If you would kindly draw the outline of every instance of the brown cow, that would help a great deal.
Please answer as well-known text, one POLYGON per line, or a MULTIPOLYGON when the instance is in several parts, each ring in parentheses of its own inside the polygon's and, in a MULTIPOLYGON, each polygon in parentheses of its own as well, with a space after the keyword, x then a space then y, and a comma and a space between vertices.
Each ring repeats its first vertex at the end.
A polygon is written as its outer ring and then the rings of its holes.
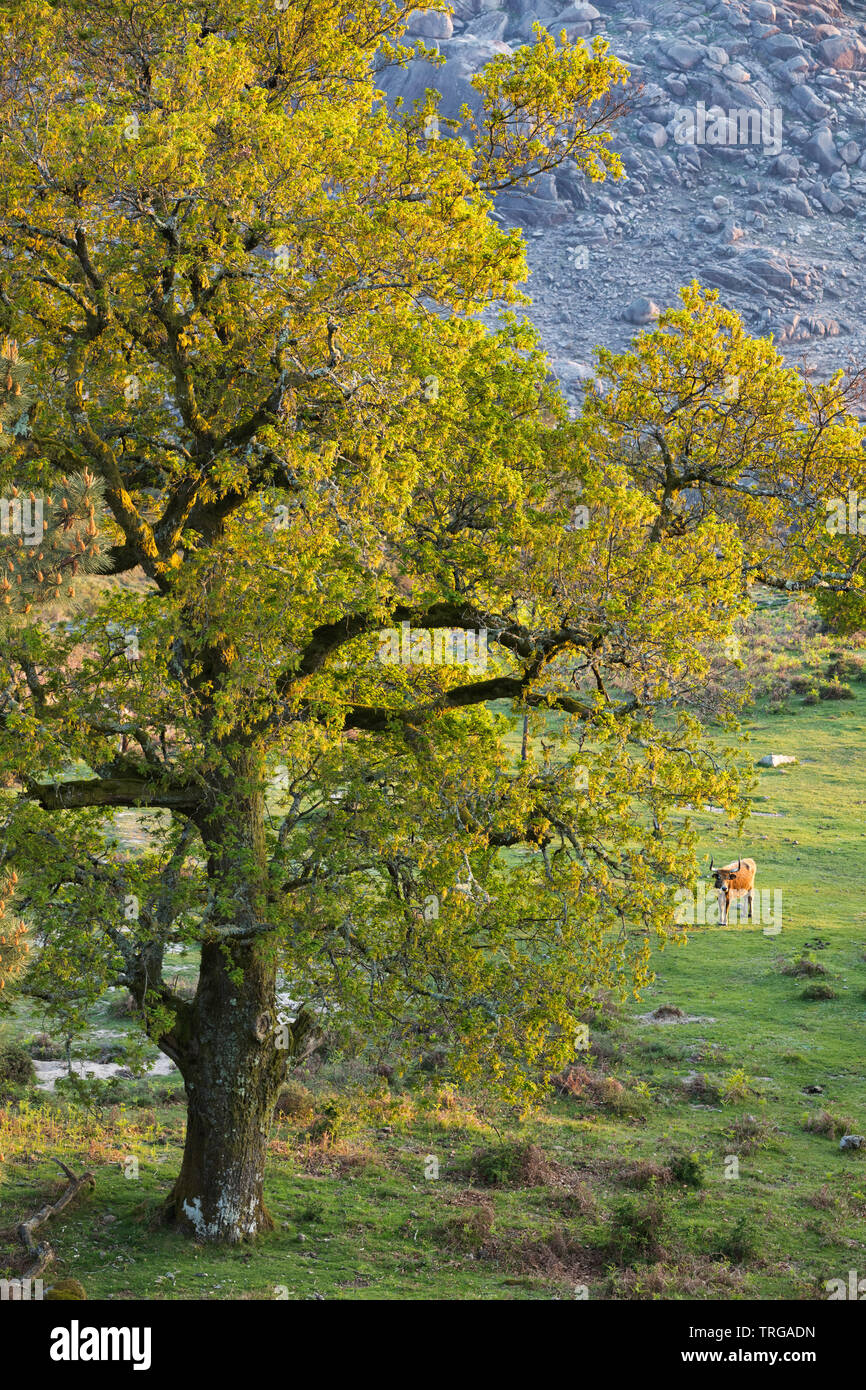
POLYGON ((748 899, 748 921, 753 919, 754 882, 756 871, 756 862, 750 858, 739 858, 736 863, 731 863, 716 870, 711 858, 710 872, 714 880, 714 885, 718 892, 720 915, 720 925, 727 925, 730 902, 735 897, 739 898, 745 893, 748 899))

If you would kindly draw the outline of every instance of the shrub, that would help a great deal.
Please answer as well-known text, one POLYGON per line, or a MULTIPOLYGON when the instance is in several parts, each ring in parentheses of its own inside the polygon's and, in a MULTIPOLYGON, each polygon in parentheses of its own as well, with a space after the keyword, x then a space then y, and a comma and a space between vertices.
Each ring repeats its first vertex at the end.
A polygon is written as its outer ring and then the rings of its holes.
POLYGON ((474 1151, 470 1161, 468 1174, 471 1181, 486 1186, 545 1186, 552 1180, 554 1168, 536 1145, 524 1143, 508 1143, 474 1151))
POLYGON ((705 1170, 697 1155, 693 1153, 681 1153, 674 1155, 670 1161, 670 1170, 674 1181, 683 1185, 699 1189, 705 1185, 705 1170))
POLYGON ((83 1301, 87 1299, 87 1295, 83 1286, 78 1280, 71 1278, 58 1280, 46 1290, 43 1296, 46 1301, 83 1301))
POLYGON ((727 1132, 740 1154, 748 1155, 761 1149, 774 1146, 778 1127, 770 1122, 750 1114, 739 1118, 731 1125, 727 1132))
POLYGON ((632 1163, 626 1164, 619 1169, 616 1176, 620 1182, 627 1186, 642 1189, 668 1185, 674 1179, 671 1166, 661 1164, 651 1160, 639 1160, 632 1163))
POLYGON ((511 1258, 522 1272, 543 1276, 549 1279, 584 1279, 592 1265, 592 1252, 576 1240, 572 1234, 559 1228, 555 1228, 540 1239, 524 1239, 517 1247, 511 1258))
POLYGON ((794 960, 787 960, 783 957, 777 958, 779 973, 798 978, 812 977, 827 974, 827 967, 820 962, 815 961, 811 956, 804 952, 800 957, 794 960))
POLYGON ((693 1103, 717 1106, 721 1103, 721 1094, 719 1089, 709 1078, 706 1073, 698 1073, 686 1078, 682 1083, 682 1088, 693 1103))
POLYGON ((62 1043, 55 1041, 48 1033, 42 1032, 37 1034, 25 1045, 31 1057, 37 1060, 62 1060, 65 1056, 65 1047, 62 1043))
POLYGON ((802 1124, 805 1131, 835 1139, 841 1138, 844 1134, 854 1132, 855 1128, 855 1123, 851 1118, 835 1116, 827 1110, 821 1110, 807 1117, 802 1124))
POLYGON ((126 989, 111 999, 107 1007, 107 1012, 112 1018, 125 1019, 135 1016, 139 1013, 138 1006, 130 993, 126 989))
POLYGON ((752 1080, 742 1067, 733 1070, 730 1075, 723 1084, 723 1103, 728 1104, 735 1104, 756 1093, 752 1080))
POLYGON ((838 680, 819 682, 818 691, 821 700, 852 700, 856 698, 855 694, 849 685, 838 680))
POLYGON ((792 692, 796 694, 804 695, 817 692, 813 676, 800 675, 791 677, 789 687, 792 692))
POLYGON ((622 1060, 622 1050, 620 1044, 608 1033, 599 1033, 590 1031, 590 1051, 595 1059, 608 1064, 622 1060))
POLYGON ((617 1022, 622 1011, 621 1007, 609 993, 601 991, 584 1012, 579 1015, 580 1020, 586 1023, 599 1032, 606 1032, 617 1026, 617 1022))
POLYGON ((720 1233, 712 1238, 712 1253, 725 1256, 739 1264, 753 1260, 760 1254, 759 1239, 751 1223, 749 1213, 743 1212, 739 1217, 730 1231, 720 1233))
POLYGON ((469 1208, 450 1218, 443 1224, 435 1228, 434 1234, 440 1243, 453 1250, 479 1252, 490 1241, 494 1217, 493 1207, 489 1203, 469 1208))
POLYGON ((835 1210, 838 1205, 837 1197, 831 1192, 825 1183, 818 1191, 805 1197, 803 1200, 811 1206, 818 1210, 822 1211, 835 1210))
POLYGON ((866 679, 866 661, 860 656, 849 654, 830 653, 831 659, 827 671, 828 677, 834 680, 845 679, 851 679, 859 681, 866 679))
POLYGON ((801 992, 799 996, 802 1000, 815 1001, 831 1000, 837 998, 836 992, 829 984, 822 982, 813 982, 805 987, 801 992))
POLYGON ((435 1072, 443 1070, 447 1064, 447 1054, 442 1050, 437 1049, 426 1053, 422 1056, 419 1065, 421 1071, 428 1072, 435 1072))
POLYGON ((638 1201, 634 1199, 624 1199, 615 1204, 613 1210, 613 1227, 608 1242, 608 1250, 617 1263, 626 1266, 641 1261, 657 1260, 665 1254, 665 1247, 671 1236, 671 1219, 669 1207, 659 1197, 650 1197, 638 1201))
POLYGON ((313 1114, 315 1107, 315 1101, 311 1092, 297 1080, 289 1080, 281 1087, 275 1106, 275 1114, 293 1119, 306 1119, 313 1114))
POLYGON ((34 1083, 36 1078, 35 1070, 32 1059, 29 1053, 24 1047, 10 1044, 0 1048, 0 1087, 26 1086, 34 1083))
POLYGON ((649 1096, 636 1088, 629 1090, 616 1078, 598 1071, 594 1071, 581 1064, 574 1064, 552 1079, 552 1084, 560 1095, 574 1098, 620 1116, 643 1115, 648 1107, 649 1096))
POLYGON ((344 1105, 335 1097, 324 1102, 308 1130, 309 1138, 315 1142, 336 1143, 348 1133, 351 1126, 350 1117, 344 1105))

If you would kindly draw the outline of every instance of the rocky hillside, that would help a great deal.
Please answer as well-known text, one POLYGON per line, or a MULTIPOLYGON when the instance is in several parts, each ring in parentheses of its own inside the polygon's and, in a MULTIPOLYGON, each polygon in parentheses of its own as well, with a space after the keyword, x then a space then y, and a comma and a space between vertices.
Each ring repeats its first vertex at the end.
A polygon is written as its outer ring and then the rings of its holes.
POLYGON ((595 343, 621 348, 635 331, 676 299, 678 287, 691 279, 719 288, 723 300, 741 313, 751 333, 771 336, 786 354, 804 362, 819 377, 866 354, 866 8, 766 0, 606 0, 564 6, 560 0, 453 0, 453 17, 419 10, 410 32, 436 42, 447 63, 438 69, 420 61, 383 79, 388 93, 410 100, 432 86, 443 92, 442 111, 451 116, 472 94, 468 78, 494 54, 530 41, 533 22, 572 38, 602 35, 630 69, 629 113, 618 125, 615 143, 628 174, 619 182, 592 186, 572 167, 541 178, 529 194, 510 194, 500 199, 498 215, 527 229, 534 319, 570 395, 587 375, 595 343))

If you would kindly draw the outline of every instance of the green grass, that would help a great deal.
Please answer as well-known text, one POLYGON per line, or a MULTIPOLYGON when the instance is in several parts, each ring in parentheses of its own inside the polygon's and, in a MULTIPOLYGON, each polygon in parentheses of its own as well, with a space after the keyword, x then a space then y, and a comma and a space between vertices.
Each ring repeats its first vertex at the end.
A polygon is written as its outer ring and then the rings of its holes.
MULTIPOLYGON (((836 1139, 804 1129, 805 1118, 826 1110, 866 1132, 862 1055, 866 1014, 866 897, 862 888, 866 829, 866 694, 858 685, 856 701, 818 703, 776 717, 757 708, 737 738, 752 761, 767 752, 795 753, 798 765, 756 772, 755 811, 742 835, 722 816, 698 812, 702 850, 723 862, 741 852, 758 860, 756 886, 782 891, 782 932, 775 937, 747 924, 691 928, 687 945, 655 950, 656 979, 640 1000, 630 1000, 603 1035, 608 1070, 632 1097, 639 1082, 647 1091, 628 1111, 564 1096, 529 1120, 444 1092, 436 1109, 436 1080, 355 1103, 355 1129, 333 1150, 303 1143, 299 1127, 277 1125, 266 1187, 276 1230, 248 1249, 221 1251, 198 1247, 149 1223, 179 1164, 184 1108, 165 1102, 166 1087, 139 1083, 130 1095, 154 1103, 99 1112, 102 1120, 64 1132, 47 1128, 48 1100, 25 1121, 0 1108, 0 1201, 9 1226, 58 1188, 50 1154, 96 1173, 96 1192, 57 1221, 49 1237, 58 1252, 57 1275, 79 1277, 91 1298, 264 1298, 523 1299, 569 1297, 584 1283, 593 1297, 796 1299, 822 1297, 824 1280, 866 1274, 866 1152, 842 1153, 836 1139), (473 1151, 503 1142, 533 1143, 557 1167, 530 1186, 473 1186, 468 1175, 473 1151), (800 997, 807 980, 780 973, 778 957, 798 958, 805 950, 825 967, 836 998, 813 1002, 800 997), (704 1171, 703 1187, 665 1182, 666 1167, 676 1154, 695 1154, 704 1171), (698 1071, 718 1094, 739 1093, 730 1103, 701 1104, 682 1083, 698 1071), (663 1003, 675 1005, 703 1022, 655 1024, 638 1019, 663 1003), (123 1177, 126 1153, 139 1156, 138 1180, 123 1177), (429 1154, 439 1161, 439 1179, 424 1177, 429 1154)), ((38 1016, 19 1011, 12 1028, 22 1038, 39 1028, 38 1016)), ((93 1028, 126 1031, 105 1002, 93 1028)), ((333 1091, 341 1074, 325 1072, 309 1085, 333 1091)), ((0 1245, 0 1268, 15 1248, 9 1230, 0 1245)), ((177 957, 182 974, 194 975, 194 956, 177 957)))

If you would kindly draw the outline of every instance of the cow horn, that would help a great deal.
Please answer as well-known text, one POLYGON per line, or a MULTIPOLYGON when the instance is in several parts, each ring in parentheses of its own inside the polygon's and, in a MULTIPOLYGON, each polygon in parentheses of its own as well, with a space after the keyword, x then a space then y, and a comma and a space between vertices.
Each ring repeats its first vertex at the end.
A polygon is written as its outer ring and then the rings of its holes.
POLYGON ((738 861, 737 872, 739 873, 741 866, 741 862, 742 862, 740 857, 738 857, 738 861))
POLYGON ((711 859, 710 872, 713 873, 714 871, 714 859, 711 855, 711 859))

